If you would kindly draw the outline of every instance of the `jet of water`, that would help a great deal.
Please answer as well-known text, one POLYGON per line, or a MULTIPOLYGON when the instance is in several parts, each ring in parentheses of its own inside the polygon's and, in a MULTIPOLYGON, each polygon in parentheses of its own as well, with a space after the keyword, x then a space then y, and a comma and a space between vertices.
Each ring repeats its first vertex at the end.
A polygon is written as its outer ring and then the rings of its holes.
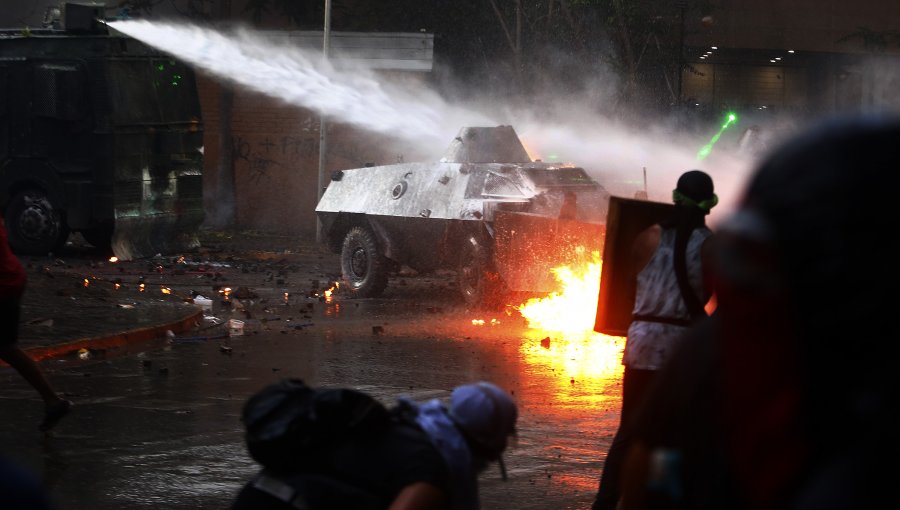
POLYGON ((407 80, 396 85, 381 79, 362 65, 338 64, 324 57, 321 51, 289 45, 284 39, 239 28, 224 32, 189 24, 140 20, 108 22, 112 28, 158 49, 213 75, 230 81, 240 86, 283 101, 288 104, 312 110, 333 120, 402 139, 417 141, 428 139, 445 146, 462 125, 495 125, 499 123, 479 113, 448 105, 443 99, 423 84, 407 80))

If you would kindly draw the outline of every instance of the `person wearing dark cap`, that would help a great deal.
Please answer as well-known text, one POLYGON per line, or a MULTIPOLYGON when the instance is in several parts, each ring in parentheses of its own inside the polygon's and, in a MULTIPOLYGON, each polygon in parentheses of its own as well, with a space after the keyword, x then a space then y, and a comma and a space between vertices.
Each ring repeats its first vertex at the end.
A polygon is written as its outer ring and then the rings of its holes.
POLYGON ((712 294, 710 263, 713 235, 704 220, 717 201, 711 176, 699 170, 690 170, 681 175, 673 192, 674 209, 669 218, 646 229, 637 236, 632 246, 632 266, 636 272, 635 301, 623 356, 624 365, 622 407, 619 427, 608 452, 592 510, 613 510, 619 502, 623 460, 631 437, 630 426, 635 412, 660 369, 664 366, 690 326, 707 315, 704 309, 712 294))
POLYGON ((897 300, 889 296, 900 284, 895 251, 880 241, 896 230, 896 205, 900 200, 900 117, 861 116, 831 119, 784 142, 764 160, 751 177, 734 214, 718 223, 714 261, 717 307, 711 318, 693 330, 662 372, 637 417, 625 475, 624 506, 629 509, 879 509, 896 499, 900 388, 896 372, 900 344, 895 335, 897 300), (849 198, 862 194, 862 201, 849 198))

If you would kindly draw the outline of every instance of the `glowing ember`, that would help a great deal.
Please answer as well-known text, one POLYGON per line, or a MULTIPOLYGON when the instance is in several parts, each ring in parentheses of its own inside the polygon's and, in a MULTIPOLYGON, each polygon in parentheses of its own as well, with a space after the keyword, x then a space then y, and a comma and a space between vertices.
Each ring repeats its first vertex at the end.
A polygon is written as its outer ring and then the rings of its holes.
POLYGON ((115 263, 118 262, 119 259, 115 256, 111 256, 109 259, 110 264, 111 263, 115 263))
POLYGON ((84 287, 88 287, 90 284, 89 280, 86 278, 84 278, 83 281, 83 285, 84 287))
POLYGON ((180 256, 176 261, 176 263, 180 264, 184 264, 185 262, 185 258, 184 256, 180 256))
POLYGON ((608 378, 617 376, 621 370, 621 354, 625 339, 600 334, 593 331, 597 307, 602 262, 598 251, 591 254, 591 259, 579 267, 562 266, 551 270, 563 289, 547 297, 530 299, 524 304, 515 307, 527 321, 532 334, 528 335, 533 342, 523 345, 523 354, 530 363, 550 364, 572 380, 590 378, 608 378))
POLYGON ((326 303, 331 303, 333 300, 333 295, 334 291, 339 289, 340 286, 340 282, 335 282, 333 286, 322 293, 326 303))
POLYGON ((489 322, 484 320, 485 319, 474 319, 471 321, 473 325, 480 326, 482 326, 486 324, 490 324, 491 326, 495 326, 500 324, 499 320, 495 318, 491 318, 489 322))
POLYGON ((166 287, 162 287, 161 290, 162 293, 168 295, 172 293, 171 289, 166 287))
POLYGON ((119 290, 121 288, 121 284, 119 283, 114 283, 114 288, 115 290, 119 290))
POLYGON ((145 285, 144 283, 140 283, 139 286, 139 290, 140 292, 144 292, 145 290, 145 285))

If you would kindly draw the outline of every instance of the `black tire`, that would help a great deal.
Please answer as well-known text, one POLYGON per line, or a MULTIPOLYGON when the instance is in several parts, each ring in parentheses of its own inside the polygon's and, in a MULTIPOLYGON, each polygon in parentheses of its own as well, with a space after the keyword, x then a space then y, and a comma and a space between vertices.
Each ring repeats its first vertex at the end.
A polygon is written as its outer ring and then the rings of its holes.
POLYGON ((344 239, 341 251, 341 264, 344 281, 355 297, 376 297, 382 294, 388 282, 389 261, 382 254, 379 248, 376 237, 372 231, 363 227, 354 227, 349 230, 344 239))
POLYGON ((10 245, 13 251, 18 254, 31 255, 45 255, 50 252, 56 251, 64 246, 69 233, 61 212, 54 206, 45 193, 39 190, 25 190, 16 194, 9 203, 5 212, 5 220, 10 245))
POLYGON ((457 273, 459 290, 466 304, 475 307, 481 307, 494 308, 502 306, 505 295, 505 287, 499 275, 494 268, 492 260, 492 253, 486 240, 480 235, 473 234, 463 238, 463 242, 460 251, 457 273))

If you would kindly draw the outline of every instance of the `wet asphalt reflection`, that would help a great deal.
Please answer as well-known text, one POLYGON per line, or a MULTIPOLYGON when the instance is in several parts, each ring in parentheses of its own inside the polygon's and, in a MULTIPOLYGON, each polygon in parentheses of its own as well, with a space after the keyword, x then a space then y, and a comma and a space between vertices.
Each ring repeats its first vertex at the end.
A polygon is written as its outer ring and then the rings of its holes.
POLYGON ((0 453, 32 469, 44 478, 61 509, 226 508, 240 487, 257 468, 245 451, 239 415, 245 399, 265 385, 285 377, 297 377, 317 385, 350 386, 367 391, 389 404, 401 393, 419 400, 447 397, 454 385, 487 379, 511 390, 520 405, 519 442, 505 455, 510 481, 502 482, 495 466, 482 474, 482 497, 484 509, 588 508, 593 496, 605 455, 617 425, 621 391, 618 358, 610 363, 608 353, 621 345, 597 345, 609 340, 569 338, 528 330, 521 318, 498 312, 468 311, 450 296, 417 297, 400 292, 379 299, 322 301, 297 298, 267 308, 260 321, 247 321, 243 336, 226 337, 223 321, 235 313, 218 303, 200 331, 110 354, 104 359, 50 361, 45 365, 54 384, 76 402, 77 409, 47 438, 35 430, 43 408, 33 392, 11 369, 0 369, 0 453), (473 325, 472 319, 486 320, 485 325, 473 325))

